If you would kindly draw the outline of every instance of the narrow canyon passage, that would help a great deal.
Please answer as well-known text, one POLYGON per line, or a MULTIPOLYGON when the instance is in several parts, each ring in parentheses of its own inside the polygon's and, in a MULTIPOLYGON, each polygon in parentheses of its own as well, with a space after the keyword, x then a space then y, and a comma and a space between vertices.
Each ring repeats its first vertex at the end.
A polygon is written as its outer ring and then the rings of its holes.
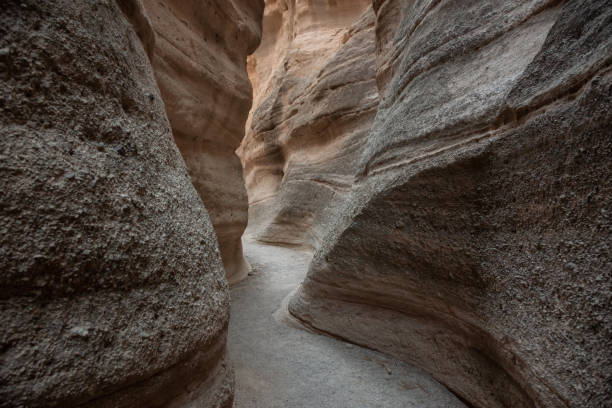
POLYGON ((390 408, 421 407, 531 408, 612 408, 612 0, 95 0, 1 0, 0 23, 0 408, 390 408))
POLYGON ((248 238, 244 238, 244 253, 252 268, 251 276, 231 288, 232 305, 228 343, 229 355, 236 374, 235 408, 356 408, 464 407, 457 398, 423 371, 377 352, 308 331, 296 323, 292 325, 286 309, 286 299, 304 278, 310 257, 308 252, 277 246, 259 244, 248 238))

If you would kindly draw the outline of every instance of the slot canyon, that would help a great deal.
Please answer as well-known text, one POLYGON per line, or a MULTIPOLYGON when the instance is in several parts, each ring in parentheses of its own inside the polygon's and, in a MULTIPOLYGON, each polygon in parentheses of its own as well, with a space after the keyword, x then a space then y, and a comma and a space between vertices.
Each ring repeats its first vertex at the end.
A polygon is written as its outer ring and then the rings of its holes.
POLYGON ((0 9, 0 407, 197 408, 612 407, 612 0, 1 0, 0 9))

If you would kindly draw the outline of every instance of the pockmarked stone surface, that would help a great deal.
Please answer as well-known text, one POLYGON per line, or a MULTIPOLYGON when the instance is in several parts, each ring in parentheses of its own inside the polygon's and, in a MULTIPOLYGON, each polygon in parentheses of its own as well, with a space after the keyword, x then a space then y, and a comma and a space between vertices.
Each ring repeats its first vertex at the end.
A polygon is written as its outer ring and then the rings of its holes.
POLYGON ((229 312, 229 293, 213 227, 172 138, 172 133, 147 54, 154 49, 155 36, 140 2, 101 0, 97 2, 6 0, 0 8, 0 325, 0 407, 52 407, 56 406, 129 407, 171 406, 230 407, 233 399, 233 375, 224 356, 229 312))
POLYGON ((240 239, 248 213, 254 276, 234 289, 237 314, 231 343, 239 380, 238 406, 358 406, 362 397, 368 406, 462 406, 441 384, 474 407, 603 407, 612 405, 612 247, 612 130, 612 6, 609 0, 415 0, 266 0, 255 0, 209 1, 99 0, 95 2, 4 0, 0 9, 0 403, 0 407, 231 407, 235 385, 225 352, 230 303, 227 279, 239 281, 247 272, 240 239), (381 364, 382 355, 286 326, 295 317, 309 328, 393 356, 381 364), (285 300, 308 267, 308 272, 299 288, 285 300), (244 187, 235 149, 243 165, 244 187))

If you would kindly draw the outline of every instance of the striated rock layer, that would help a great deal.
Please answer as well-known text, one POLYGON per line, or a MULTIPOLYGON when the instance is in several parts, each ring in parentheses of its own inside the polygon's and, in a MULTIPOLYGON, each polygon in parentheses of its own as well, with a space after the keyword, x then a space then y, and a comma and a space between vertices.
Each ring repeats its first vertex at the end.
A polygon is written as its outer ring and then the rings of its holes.
POLYGON ((375 81, 374 15, 368 0, 314 1, 267 0, 264 17, 262 44, 249 60, 249 74, 255 88, 253 109, 239 153, 244 167, 245 182, 249 196, 249 226, 246 233, 264 242, 316 248, 331 214, 330 210, 341 201, 352 185, 355 167, 378 104, 378 94, 375 81))
POLYGON ((233 376, 225 359, 225 343, 229 313, 229 293, 213 227, 177 149, 145 49, 153 51, 155 38, 140 2, 101 0, 96 2, 8 0, 0 9, 0 288, 0 407, 86 406, 91 407, 152 407, 167 406, 230 407, 233 399, 233 376))
POLYGON ((476 407, 596 407, 612 405, 611 231, 612 83, 612 6, 605 0, 558 1, 538 0, 506 1, 423 1, 375 0, 377 81, 381 97, 379 108, 355 170, 355 185, 329 218, 307 278, 288 306, 294 315, 318 329, 391 354, 424 368, 476 407))
POLYGON ((240 161, 234 152, 243 138, 245 122, 251 105, 252 91, 246 69, 246 56, 256 49, 261 35, 261 17, 263 10, 263 0, 202 1, 188 0, 142 0, 155 33, 155 40, 151 60, 175 139, 189 170, 192 181, 206 207, 218 238, 222 257, 228 279, 233 282, 246 276, 247 268, 242 252, 241 237, 247 223, 247 197, 243 181, 240 161))

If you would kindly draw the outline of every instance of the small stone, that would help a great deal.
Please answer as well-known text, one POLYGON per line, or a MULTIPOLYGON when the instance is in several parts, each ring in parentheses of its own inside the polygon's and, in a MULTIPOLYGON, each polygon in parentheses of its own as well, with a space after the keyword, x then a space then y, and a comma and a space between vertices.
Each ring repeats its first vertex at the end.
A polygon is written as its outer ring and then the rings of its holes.
POLYGON ((85 339, 89 337, 89 328, 84 326, 74 326, 70 331, 70 336, 73 337, 81 338, 85 339))

